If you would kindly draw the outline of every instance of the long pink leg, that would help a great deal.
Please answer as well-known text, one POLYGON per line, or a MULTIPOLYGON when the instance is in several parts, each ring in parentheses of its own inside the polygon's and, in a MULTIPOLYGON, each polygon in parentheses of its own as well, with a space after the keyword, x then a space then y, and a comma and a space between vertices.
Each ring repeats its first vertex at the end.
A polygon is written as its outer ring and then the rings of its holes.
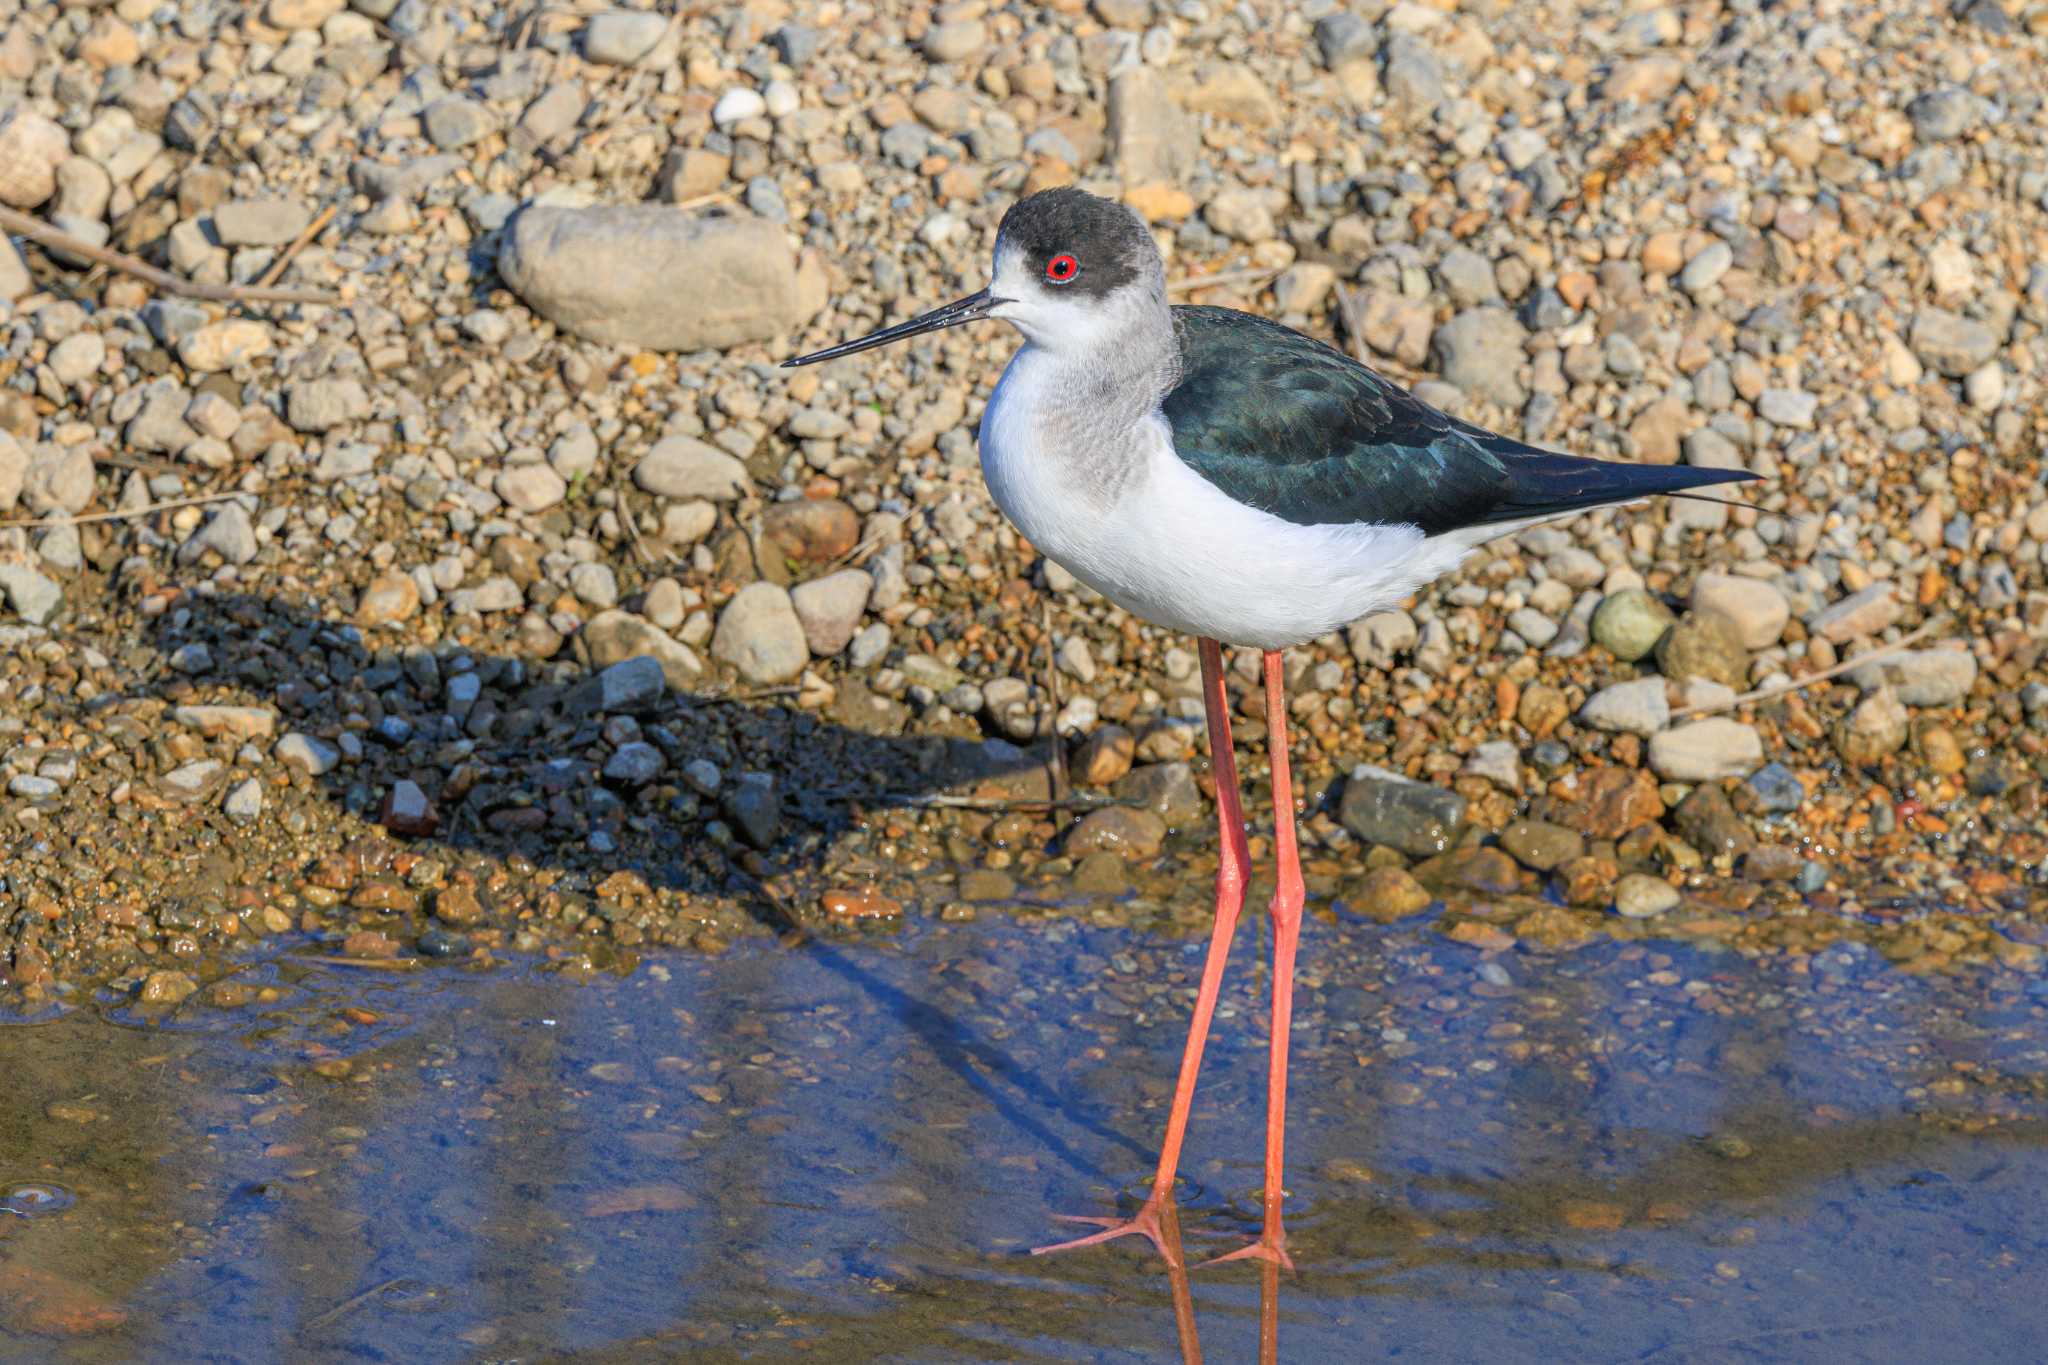
POLYGON ((1035 1248, 1033 1255, 1073 1249, 1133 1234, 1146 1235, 1171 1265, 1179 1265, 1177 1252, 1161 1233, 1160 1212, 1170 1201, 1204 1047, 1218 996, 1233 932, 1244 902, 1249 863, 1238 776, 1232 746, 1226 689, 1219 642, 1203 638, 1199 643, 1204 703, 1216 787, 1221 846, 1216 884, 1214 925, 1157 1169, 1149 1195, 1135 1216, 1129 1219, 1057 1214, 1062 1221, 1098 1224, 1105 1230, 1062 1243, 1035 1248))
POLYGON ((1271 907, 1274 941, 1272 1020, 1269 1057, 1268 1106, 1263 1201, 1263 1233, 1257 1241, 1214 1261, 1259 1258, 1292 1269, 1286 1249, 1282 1218, 1285 1113, 1294 967, 1305 893, 1299 862, 1287 745, 1284 671, 1280 654, 1270 650, 1263 655, 1277 854, 1277 884, 1271 907))

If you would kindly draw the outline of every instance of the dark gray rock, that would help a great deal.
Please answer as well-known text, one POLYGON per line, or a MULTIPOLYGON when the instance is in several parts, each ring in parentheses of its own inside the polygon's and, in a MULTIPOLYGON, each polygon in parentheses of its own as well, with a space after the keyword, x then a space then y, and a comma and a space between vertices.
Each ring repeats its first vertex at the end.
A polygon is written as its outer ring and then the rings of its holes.
POLYGON ((1346 828, 1363 841, 1392 847, 1413 857, 1429 857, 1446 851, 1464 827, 1467 802, 1454 792, 1363 765, 1348 778, 1340 804, 1340 817, 1346 828))

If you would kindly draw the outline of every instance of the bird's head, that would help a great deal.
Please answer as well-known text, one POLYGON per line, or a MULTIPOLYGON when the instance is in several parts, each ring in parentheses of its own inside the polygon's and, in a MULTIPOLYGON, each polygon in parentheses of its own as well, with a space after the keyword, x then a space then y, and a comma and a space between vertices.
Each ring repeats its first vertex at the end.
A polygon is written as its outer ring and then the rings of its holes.
POLYGON ((783 362, 786 367, 812 364, 979 319, 993 318, 1011 322, 1035 345, 1057 352, 1082 356, 1113 346, 1126 329, 1165 309, 1164 265, 1146 225, 1127 207, 1069 186, 1037 192, 1011 205, 999 226, 990 287, 910 320, 846 343, 783 362))

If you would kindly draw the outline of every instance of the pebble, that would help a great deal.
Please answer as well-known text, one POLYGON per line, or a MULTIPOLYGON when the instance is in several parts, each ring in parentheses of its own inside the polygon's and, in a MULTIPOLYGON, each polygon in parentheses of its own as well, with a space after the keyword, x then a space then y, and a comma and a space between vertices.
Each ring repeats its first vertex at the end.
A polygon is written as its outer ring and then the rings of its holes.
POLYGON ((1876 635, 1894 623, 1903 610, 1894 593, 1893 585, 1887 580, 1877 582, 1810 615, 1806 620, 1807 630, 1838 644, 1845 644, 1863 637, 1876 635))
POLYGON ((177 345, 179 359, 187 369, 196 373, 210 373, 228 370, 238 365, 270 354, 274 344, 269 330, 264 324, 248 319, 229 319, 202 326, 182 337, 177 345))
POLYGON ((783 228, 757 217, 710 218, 662 205, 617 205, 586 208, 532 206, 517 215, 497 263, 504 280, 532 309, 565 330, 592 341, 666 352, 723 349, 795 331, 824 306, 823 288, 804 284, 783 228))
POLYGON ((810 644, 787 589, 766 581, 751 584, 737 592, 719 615, 712 646, 713 657, 733 665, 746 681, 760 686, 787 682, 799 676, 811 656, 810 644))
POLYGON ((1695 612, 1717 612, 1733 622, 1744 648, 1752 651, 1766 649, 1776 644, 1790 618, 1790 606, 1781 591, 1770 582, 1746 576, 1707 572, 1696 578, 1690 599, 1690 609, 1695 612))
POLYGON ((1475 398, 1509 409, 1519 408, 1527 394, 1518 375, 1523 363, 1524 329, 1511 313, 1500 307, 1485 306, 1468 309, 1437 328, 1430 341, 1430 357, 1445 380, 1475 398))
POLYGON ((846 569, 803 583, 790 591, 790 601, 811 652, 820 657, 836 656, 849 645, 860 626, 874 582, 873 578, 863 569, 846 569))
POLYGON ((1653 595, 1639 588, 1627 588, 1602 598, 1591 620, 1591 633, 1594 640, 1623 662, 1634 662, 1649 655, 1677 619, 1674 613, 1653 595))
POLYGON ((295 240, 312 222, 312 211, 302 202, 280 199, 230 200, 217 205, 211 210, 214 233, 223 246, 283 246, 295 240))
POLYGON ((1414 857, 1430 857, 1445 851, 1463 828, 1466 816, 1466 800, 1452 791, 1363 767, 1346 780, 1340 806, 1340 820, 1351 833, 1369 843, 1391 847, 1414 857))
POLYGON ((538 513, 560 504, 567 494, 568 485, 551 465, 544 463, 531 463, 514 466, 501 472, 493 482, 493 491, 515 510, 531 514, 538 513))
POLYGON ((1681 898, 1678 891, 1662 878, 1632 872, 1620 878, 1614 890, 1614 909, 1623 917, 1634 919, 1647 919, 1666 913, 1679 905, 1681 898))
POLYGON ((1730 617, 1714 610, 1690 611, 1659 639, 1655 652, 1658 667, 1666 678, 1680 682, 1698 678, 1739 690, 1745 684, 1749 663, 1740 628, 1730 617))
POLYGON ((642 490, 662 497, 715 502, 730 501, 742 496, 751 486, 744 465, 732 456, 690 436, 669 436, 656 443, 633 469, 633 480, 642 490))
POLYGON ((63 591, 60 585, 34 570, 22 565, 0 562, 0 590, 14 614, 33 625, 45 625, 63 604, 63 591))
POLYGON ((583 33, 583 51, 586 58, 595 63, 616 66, 631 66, 650 55, 668 30, 668 20, 662 14, 639 11, 608 11, 592 16, 586 23, 583 33))
POLYGON ((1590 696, 1576 715, 1581 723, 1602 731, 1651 736, 1665 728, 1671 719, 1666 680, 1661 676, 1652 676, 1611 685, 1590 696))
POLYGON ((1745 776, 1763 762, 1762 739, 1753 727, 1726 717, 1710 717, 1678 725, 1651 737, 1648 756, 1651 769, 1663 780, 1678 782, 1702 782, 1745 776))

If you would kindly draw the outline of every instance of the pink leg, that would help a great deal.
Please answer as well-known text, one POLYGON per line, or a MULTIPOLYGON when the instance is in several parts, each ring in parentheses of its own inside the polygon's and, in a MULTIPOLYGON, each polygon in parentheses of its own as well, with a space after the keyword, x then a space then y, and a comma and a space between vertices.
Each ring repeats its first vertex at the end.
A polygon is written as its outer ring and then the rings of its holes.
POLYGON ((1099 1224, 1105 1231, 1033 1250, 1034 1255, 1077 1248, 1132 1234, 1146 1235, 1171 1265, 1179 1265, 1178 1255, 1161 1232, 1161 1209, 1169 1204, 1206 1038, 1217 1001, 1232 935, 1244 901, 1249 862, 1238 777, 1233 753, 1226 691, 1219 643, 1204 638, 1199 643, 1205 709, 1216 787, 1221 846, 1216 887, 1214 925, 1152 1190, 1135 1216, 1128 1220, 1088 1216, 1058 1215, 1063 1221, 1099 1224))
POLYGON ((1305 893, 1299 862, 1287 745, 1284 673, 1280 654, 1269 650, 1264 657, 1268 728, 1277 851, 1277 886, 1271 906, 1274 940, 1273 989, 1262 1235, 1258 1240, 1215 1261, 1258 1258, 1293 1269, 1285 1248, 1282 1218, 1285 1113, 1294 966, 1305 893))

